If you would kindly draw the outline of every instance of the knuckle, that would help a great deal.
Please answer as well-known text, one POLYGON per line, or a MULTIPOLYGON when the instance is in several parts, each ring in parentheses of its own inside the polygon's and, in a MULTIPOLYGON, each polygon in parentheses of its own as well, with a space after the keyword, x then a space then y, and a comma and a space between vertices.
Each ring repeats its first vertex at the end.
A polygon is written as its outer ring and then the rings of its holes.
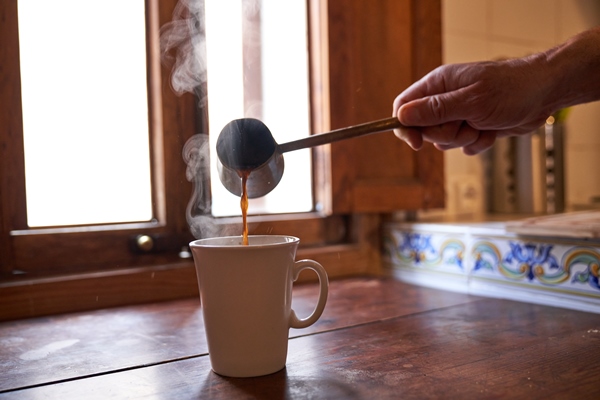
POLYGON ((435 119, 440 121, 444 121, 447 114, 447 111, 445 103, 440 97, 441 96, 432 96, 431 99, 430 104, 430 108, 431 112, 435 119))

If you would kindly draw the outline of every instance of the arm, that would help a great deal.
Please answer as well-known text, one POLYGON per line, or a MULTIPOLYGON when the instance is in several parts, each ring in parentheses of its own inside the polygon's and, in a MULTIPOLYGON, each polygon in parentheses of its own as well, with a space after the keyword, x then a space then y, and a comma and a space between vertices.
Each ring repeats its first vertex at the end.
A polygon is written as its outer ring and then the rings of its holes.
POLYGON ((404 125, 415 127, 395 131, 396 135, 415 149, 419 149, 425 140, 434 143, 436 147, 442 150, 459 147, 467 154, 475 154, 491 147, 497 137, 530 133, 543 124, 547 117, 561 108, 600 99, 600 26, 576 36, 563 44, 544 52, 521 58, 502 61, 444 65, 434 70, 400 94, 394 101, 393 112, 404 125))

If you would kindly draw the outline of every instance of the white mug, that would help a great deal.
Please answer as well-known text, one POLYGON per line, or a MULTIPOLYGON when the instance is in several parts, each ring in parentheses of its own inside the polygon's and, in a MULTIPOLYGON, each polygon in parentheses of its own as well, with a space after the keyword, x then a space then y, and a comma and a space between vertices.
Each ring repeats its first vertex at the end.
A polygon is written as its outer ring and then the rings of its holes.
POLYGON ((231 377, 249 377, 271 374, 284 368, 287 355, 289 328, 305 328, 316 322, 324 310, 328 293, 328 279, 324 268, 314 260, 294 260, 300 239, 290 236, 266 235, 250 235, 248 245, 243 245, 241 236, 201 239, 190 243, 197 273, 203 315, 212 369, 218 374, 231 377), (298 318, 291 307, 293 283, 303 269, 311 269, 317 273, 320 283, 319 297, 315 308, 311 315, 305 318, 298 318))

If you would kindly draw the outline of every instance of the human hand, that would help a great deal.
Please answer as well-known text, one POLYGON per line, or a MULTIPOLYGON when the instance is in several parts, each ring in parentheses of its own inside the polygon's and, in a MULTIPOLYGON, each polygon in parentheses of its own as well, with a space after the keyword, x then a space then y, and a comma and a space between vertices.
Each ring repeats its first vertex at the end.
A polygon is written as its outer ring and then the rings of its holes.
POLYGON ((491 147, 497 137, 530 133, 543 124, 549 115, 555 111, 545 104, 548 90, 549 71, 538 55, 524 58, 504 61, 445 65, 434 70, 408 88, 395 99, 393 106, 393 115, 397 116, 402 124, 409 127, 395 130, 396 136, 405 141, 415 150, 420 149, 425 141, 433 143, 440 150, 462 147, 465 154, 476 154, 491 147))

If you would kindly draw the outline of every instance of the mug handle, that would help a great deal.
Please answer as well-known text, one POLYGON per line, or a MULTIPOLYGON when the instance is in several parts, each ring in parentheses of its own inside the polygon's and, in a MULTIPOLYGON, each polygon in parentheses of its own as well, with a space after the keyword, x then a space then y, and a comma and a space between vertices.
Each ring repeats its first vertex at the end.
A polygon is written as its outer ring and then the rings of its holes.
POLYGON ((301 319, 298 318, 294 310, 291 310, 290 319, 290 327, 299 329, 308 327, 316 322, 322 314, 328 297, 328 278, 324 267, 316 261, 306 259, 304 260, 295 261, 293 269, 293 281, 296 281, 301 271, 305 269, 312 269, 319 277, 320 286, 319 297, 315 309, 308 317, 301 319))

